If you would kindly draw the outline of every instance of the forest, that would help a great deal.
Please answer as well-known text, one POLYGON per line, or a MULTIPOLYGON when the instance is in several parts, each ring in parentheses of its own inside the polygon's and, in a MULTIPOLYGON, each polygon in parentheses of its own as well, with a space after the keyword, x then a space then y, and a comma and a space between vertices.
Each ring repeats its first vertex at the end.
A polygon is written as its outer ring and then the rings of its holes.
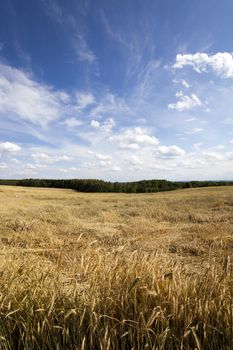
POLYGON ((150 193, 157 192, 175 190, 177 189, 188 188, 207 187, 212 186, 229 186, 233 185, 233 181, 185 181, 181 182, 177 181, 169 181, 164 179, 144 180, 132 182, 111 182, 95 179, 36 179, 31 178, 27 179, 13 180, 8 180, 4 179, 0 180, 0 185, 6 185, 21 186, 34 187, 57 188, 73 189, 79 192, 101 192, 108 193, 106 192, 127 193, 150 193))

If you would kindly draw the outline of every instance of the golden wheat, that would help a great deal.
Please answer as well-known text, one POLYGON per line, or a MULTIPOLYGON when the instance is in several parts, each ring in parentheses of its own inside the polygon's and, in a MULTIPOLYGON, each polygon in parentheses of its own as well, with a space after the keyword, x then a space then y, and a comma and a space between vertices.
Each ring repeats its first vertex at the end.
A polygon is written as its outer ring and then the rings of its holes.
POLYGON ((233 247, 233 187, 227 187, 184 190, 153 194, 83 194, 68 190, 9 187, 0 188, 0 349, 79 349, 124 350, 159 349, 233 349, 233 288, 232 269, 233 247))

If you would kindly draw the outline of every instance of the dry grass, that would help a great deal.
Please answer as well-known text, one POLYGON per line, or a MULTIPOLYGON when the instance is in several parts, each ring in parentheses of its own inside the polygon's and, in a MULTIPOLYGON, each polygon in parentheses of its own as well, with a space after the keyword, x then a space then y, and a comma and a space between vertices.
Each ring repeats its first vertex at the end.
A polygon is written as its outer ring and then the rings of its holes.
POLYGON ((79 349, 124 350, 159 349, 233 349, 233 286, 231 261, 233 256, 233 187, 196 189, 154 194, 82 194, 67 190, 0 187, 0 349, 79 349))

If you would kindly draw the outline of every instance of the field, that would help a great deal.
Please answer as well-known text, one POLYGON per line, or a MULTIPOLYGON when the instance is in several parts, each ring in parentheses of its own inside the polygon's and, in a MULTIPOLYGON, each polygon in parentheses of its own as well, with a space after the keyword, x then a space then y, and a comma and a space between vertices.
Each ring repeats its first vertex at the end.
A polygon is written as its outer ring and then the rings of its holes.
POLYGON ((233 187, 223 187, 182 190, 152 194, 87 194, 66 190, 0 186, 0 349, 55 349, 139 350, 146 349, 233 349, 233 270, 232 266, 233 250, 233 187))

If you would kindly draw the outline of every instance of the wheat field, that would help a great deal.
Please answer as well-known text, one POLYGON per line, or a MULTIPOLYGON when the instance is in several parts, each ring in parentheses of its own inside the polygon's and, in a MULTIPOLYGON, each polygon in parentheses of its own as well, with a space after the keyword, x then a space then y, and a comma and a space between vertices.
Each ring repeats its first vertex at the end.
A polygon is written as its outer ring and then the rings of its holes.
POLYGON ((154 194, 87 194, 67 190, 0 186, 0 349, 55 349, 139 350, 146 349, 233 349, 233 276, 232 269, 233 247, 233 187, 223 187, 181 190, 154 194))

